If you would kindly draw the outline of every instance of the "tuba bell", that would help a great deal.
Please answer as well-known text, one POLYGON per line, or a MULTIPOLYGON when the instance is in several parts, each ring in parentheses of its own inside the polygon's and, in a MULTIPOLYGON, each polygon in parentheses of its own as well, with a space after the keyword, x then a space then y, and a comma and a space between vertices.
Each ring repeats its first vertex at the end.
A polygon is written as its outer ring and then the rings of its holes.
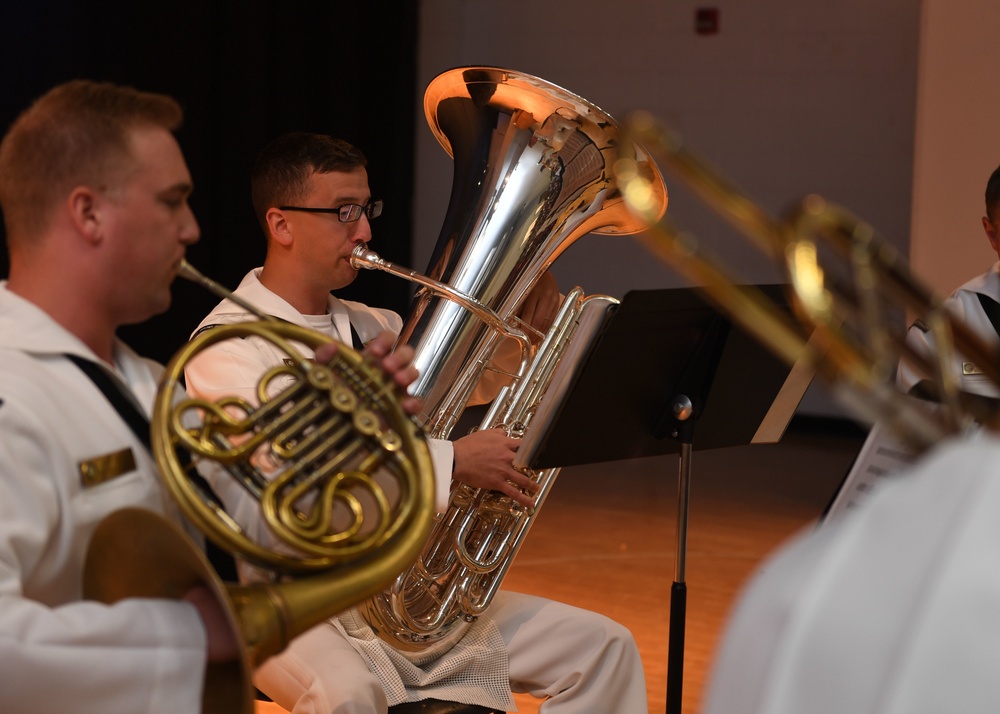
POLYGON ((84 597, 109 603, 130 597, 179 598, 198 583, 209 587, 223 606, 242 651, 238 662, 208 665, 201 711, 205 714, 249 714, 253 711, 252 672, 262 661, 279 652, 298 634, 382 590, 417 556, 433 524, 433 471, 423 432, 401 406, 397 387, 359 353, 341 344, 330 364, 319 364, 301 354, 301 344, 313 349, 331 340, 320 334, 264 315, 184 263, 179 274, 252 310, 260 321, 221 326, 198 334, 173 356, 160 380, 151 419, 151 449, 167 488, 186 518, 215 544, 274 575, 273 582, 249 585, 223 583, 192 539, 171 521, 144 509, 126 509, 110 515, 99 525, 89 547, 84 576, 84 597), (288 355, 283 364, 266 372, 257 383, 257 405, 232 396, 216 400, 179 398, 185 366, 203 350, 223 340, 246 338, 269 340, 288 355), (246 489, 258 502, 262 521, 278 542, 277 546, 243 529, 206 486, 199 469, 216 469, 236 488, 246 489))
MULTIPOLYGON (((605 111, 569 91, 538 78, 507 69, 474 65, 450 70, 433 79, 425 92, 424 110, 433 134, 455 162, 450 204, 428 270, 422 274, 389 262, 360 245, 351 257, 354 267, 382 270, 419 286, 397 342, 413 346, 420 376, 409 391, 423 400, 422 419, 430 437, 447 438, 484 377, 496 370, 493 360, 501 343, 516 345, 521 357, 517 367, 500 375, 507 384, 493 400, 479 428, 503 428, 509 436, 522 437, 532 428, 534 416, 560 361, 580 360, 617 300, 605 295, 585 296, 579 287, 567 292, 555 321, 544 336, 535 334, 515 316, 525 297, 562 252, 585 233, 632 234, 645 226, 625 205, 610 166, 620 155, 619 124, 605 111)), ((399 576, 389 588, 357 608, 379 637, 403 652, 428 658, 448 650, 489 606, 560 469, 534 471, 519 462, 514 463, 541 486, 533 509, 526 509, 500 494, 455 483, 447 511, 438 516, 433 532, 415 564, 399 576)), ((659 211, 665 210, 668 197, 659 172, 640 147, 631 145, 632 157, 649 178, 659 211)))

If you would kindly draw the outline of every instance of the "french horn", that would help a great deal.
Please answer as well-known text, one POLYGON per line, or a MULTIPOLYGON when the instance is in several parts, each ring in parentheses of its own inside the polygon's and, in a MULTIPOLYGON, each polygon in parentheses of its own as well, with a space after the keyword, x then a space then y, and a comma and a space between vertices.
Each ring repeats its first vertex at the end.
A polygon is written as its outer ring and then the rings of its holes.
POLYGON ((628 208, 647 225, 638 238, 659 258, 693 283, 721 310, 786 362, 809 364, 831 389, 834 396, 854 414, 872 423, 881 422, 917 454, 946 437, 974 425, 996 422, 997 403, 961 391, 952 370, 957 354, 974 362, 994 385, 1000 384, 1000 356, 948 310, 946 303, 914 275, 904 259, 872 226, 844 208, 813 194, 803 197, 781 219, 767 213, 686 145, 679 135, 644 111, 629 114, 623 134, 623 154, 613 166, 628 208), (655 196, 660 189, 651 183, 629 153, 629 141, 645 146, 657 161, 736 228, 781 269, 787 279, 794 320, 691 236, 658 210, 655 196), (904 394, 894 386, 894 371, 902 361, 929 377, 935 399, 931 402, 904 394), (930 355, 915 350, 906 340, 905 318, 919 315, 929 326, 937 349, 930 355))
POLYGON ((317 333, 264 315, 184 263, 180 275, 246 307, 260 320, 217 327, 197 335, 171 358, 159 383, 151 421, 152 451, 167 488, 182 512, 206 537, 234 555, 275 575, 272 582, 243 585, 221 582, 199 547, 174 523, 147 510, 128 509, 112 514, 100 524, 89 547, 84 580, 85 597, 109 603, 128 597, 178 598, 198 583, 209 586, 226 610, 232 631, 242 644, 239 662, 208 665, 203 694, 203 714, 252 713, 251 672, 267 658, 281 651, 298 634, 382 590, 419 554, 433 523, 433 471, 423 431, 401 407, 399 391, 377 366, 342 344, 329 364, 320 364, 304 356, 300 346, 315 348, 331 340, 317 333), (265 339, 280 347, 288 359, 259 378, 256 405, 231 396, 212 401, 182 397, 184 367, 205 349, 226 339, 265 339), (252 495, 259 503, 261 520, 278 541, 278 547, 248 533, 206 487, 199 470, 212 469, 252 495), (264 459, 270 465, 266 473, 259 466, 264 459))

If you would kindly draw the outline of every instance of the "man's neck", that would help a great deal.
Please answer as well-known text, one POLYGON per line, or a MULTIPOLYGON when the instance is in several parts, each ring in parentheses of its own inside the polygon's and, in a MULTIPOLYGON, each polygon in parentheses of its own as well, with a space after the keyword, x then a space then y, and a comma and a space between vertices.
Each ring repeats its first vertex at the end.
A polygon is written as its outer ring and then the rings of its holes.
POLYGON ((328 311, 329 303, 329 291, 318 289, 289 272, 265 263, 259 277, 261 284, 269 290, 286 301, 302 315, 322 315, 328 311))
POLYGON ((73 291, 68 291, 53 289, 47 285, 42 275, 37 280, 13 271, 8 281, 8 289, 13 293, 30 302, 50 316, 53 320, 84 343, 101 359, 109 364, 113 363, 115 339, 115 327, 90 309, 91 301, 72 299, 73 291))

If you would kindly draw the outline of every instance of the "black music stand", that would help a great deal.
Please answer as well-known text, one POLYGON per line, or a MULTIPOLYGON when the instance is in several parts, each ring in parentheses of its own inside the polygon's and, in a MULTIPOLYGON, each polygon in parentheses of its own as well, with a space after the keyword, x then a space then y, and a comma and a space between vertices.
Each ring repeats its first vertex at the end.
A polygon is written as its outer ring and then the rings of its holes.
MULTIPOLYGON (((671 589, 667 681, 667 714, 681 714, 686 603, 685 562, 692 450, 779 442, 813 375, 802 365, 789 366, 720 313, 692 288, 630 292, 604 315, 600 335, 583 359, 557 372, 519 448, 516 464, 541 469, 679 453, 679 484, 675 578, 671 589), (595 406, 611 419, 594 419, 595 406)), ((757 286, 773 301, 788 310, 783 285, 757 286)))

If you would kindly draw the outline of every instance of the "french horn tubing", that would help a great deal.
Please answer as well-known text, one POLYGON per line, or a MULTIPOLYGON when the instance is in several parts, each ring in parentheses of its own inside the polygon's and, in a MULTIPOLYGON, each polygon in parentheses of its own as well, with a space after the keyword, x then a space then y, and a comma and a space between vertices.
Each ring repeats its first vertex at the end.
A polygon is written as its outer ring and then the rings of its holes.
POLYGON ((996 419, 996 404, 961 391, 950 367, 957 353, 974 362, 994 384, 1000 384, 999 354, 951 314, 943 300, 917 279, 903 258, 873 227, 842 207, 812 193, 801 200, 781 219, 771 216, 684 144, 680 136, 646 112, 638 111, 626 117, 622 156, 613 166, 628 207, 646 222, 647 230, 636 237, 657 256, 699 288, 721 310, 789 364, 804 360, 833 389, 833 395, 863 419, 882 422, 918 454, 944 437, 974 424, 988 424, 996 419), (667 169, 781 267, 787 279, 794 320, 701 246, 696 237, 676 227, 668 215, 660 215, 652 198, 655 188, 638 168, 627 147, 628 142, 639 142, 667 169), (933 403, 901 393, 894 385, 894 370, 902 360, 930 376, 936 394, 933 403), (930 327, 937 348, 932 356, 916 351, 906 341, 905 317, 919 315, 930 327))
POLYGON ((273 574, 273 582, 243 585, 221 582, 199 548, 173 523, 147 510, 129 509, 112 514, 99 525, 88 551, 84 581, 85 597, 109 603, 128 597, 178 598, 198 583, 207 585, 224 606, 242 651, 239 663, 209 665, 203 695, 203 714, 252 713, 252 670, 300 633, 382 590, 417 557, 433 524, 433 471, 423 431, 402 408, 397 388, 373 362, 343 344, 329 363, 319 364, 302 354, 301 345, 313 349, 331 340, 321 334, 265 315, 184 263, 179 274, 251 310, 260 320, 216 327, 197 335, 171 358, 159 383, 151 421, 152 452, 167 487, 183 514, 208 538, 232 554, 273 574), (288 359, 262 376, 257 385, 258 405, 230 396, 213 401, 181 397, 184 367, 205 349, 226 339, 264 339, 280 347, 288 359), (253 536, 204 487, 197 469, 214 469, 259 501, 260 517, 278 544, 253 536))

